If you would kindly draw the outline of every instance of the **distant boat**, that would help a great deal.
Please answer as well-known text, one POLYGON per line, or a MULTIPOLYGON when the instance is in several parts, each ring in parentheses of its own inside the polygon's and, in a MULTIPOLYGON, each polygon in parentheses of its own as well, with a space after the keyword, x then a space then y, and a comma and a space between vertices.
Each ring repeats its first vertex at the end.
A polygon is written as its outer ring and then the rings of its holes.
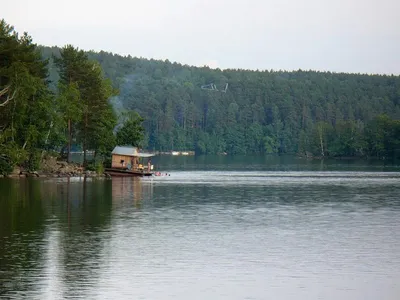
MULTIPOLYGON (((84 151, 70 151, 70 154, 78 154, 83 155, 84 153, 84 151)), ((86 154, 89 155, 94 155, 95 151, 91 150, 86 150, 86 154)))
POLYGON ((173 151, 169 154, 176 156, 181 155, 186 156, 191 155, 195 155, 195 152, 193 151, 173 151))

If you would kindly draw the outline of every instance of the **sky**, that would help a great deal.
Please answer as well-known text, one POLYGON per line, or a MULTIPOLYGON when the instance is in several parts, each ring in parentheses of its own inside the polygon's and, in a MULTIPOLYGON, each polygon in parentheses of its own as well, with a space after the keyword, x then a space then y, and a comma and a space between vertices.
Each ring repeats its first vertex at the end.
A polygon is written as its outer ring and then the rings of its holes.
POLYGON ((35 43, 49 46, 70 44, 85 50, 102 50, 125 55, 174 61, 186 64, 200 66, 207 65, 213 68, 232 68, 268 70, 311 70, 355 73, 400 74, 400 0, 211 0, 115 0, 111 1, 73 0, 66 1, 52 0, 0 0, 1 16, 19 32, 29 32, 35 43))

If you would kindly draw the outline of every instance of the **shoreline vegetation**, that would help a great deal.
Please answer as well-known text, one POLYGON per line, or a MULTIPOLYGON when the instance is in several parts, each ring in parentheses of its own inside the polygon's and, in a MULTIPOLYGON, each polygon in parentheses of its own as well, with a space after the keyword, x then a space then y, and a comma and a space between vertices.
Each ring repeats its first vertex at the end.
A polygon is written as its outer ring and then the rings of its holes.
POLYGON ((215 155, 290 154, 313 159, 337 158, 348 159, 370 158, 392 161, 400 158, 400 77, 391 75, 370 75, 307 71, 276 71, 224 70, 190 66, 158 60, 122 56, 105 52, 83 51, 69 44, 62 48, 37 46, 27 33, 20 35, 4 20, 0 20, 0 138, 0 175, 37 176, 44 174, 51 176, 86 175, 103 174, 102 170, 109 163, 111 150, 117 145, 130 145, 160 153, 172 152, 202 155, 215 155), (76 166, 68 160, 75 147, 83 152, 83 166, 76 166), (48 162, 62 156, 53 167, 49 169, 48 162), (90 150, 93 162, 87 158, 90 150))

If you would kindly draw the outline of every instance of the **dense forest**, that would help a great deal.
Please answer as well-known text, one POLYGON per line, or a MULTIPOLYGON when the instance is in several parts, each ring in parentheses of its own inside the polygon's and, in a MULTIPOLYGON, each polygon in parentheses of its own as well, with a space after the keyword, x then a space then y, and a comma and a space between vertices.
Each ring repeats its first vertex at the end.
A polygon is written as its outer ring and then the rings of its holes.
MULTIPOLYGON (((300 70, 292 72, 280 71, 216 70, 206 67, 200 68, 163 61, 121 56, 105 52, 88 52, 88 57, 99 62, 105 73, 119 91, 119 95, 111 100, 117 110, 135 110, 145 119, 146 145, 150 149, 162 151, 175 150, 194 150, 199 154, 295 153, 303 155, 351 157, 355 156, 392 157, 400 155, 400 134, 399 123, 400 115, 400 76, 353 74, 341 74, 300 70)), ((44 47, 42 51, 44 57, 57 56, 60 49, 44 47)), ((53 81, 57 81, 57 73, 53 72, 53 81)))
POLYGON ((71 145, 78 145, 84 150, 94 150, 96 155, 104 157, 115 144, 131 144, 156 151, 195 150, 197 154, 214 154, 289 153, 322 157, 375 157, 383 159, 400 158, 400 76, 349 74, 297 70, 292 72, 280 71, 223 70, 189 66, 165 61, 122 56, 105 52, 84 51, 69 45, 62 48, 37 46, 28 34, 19 35, 12 26, 0 20, 0 173, 6 173, 17 164, 32 169, 37 168, 44 151, 61 150, 69 152, 71 145))

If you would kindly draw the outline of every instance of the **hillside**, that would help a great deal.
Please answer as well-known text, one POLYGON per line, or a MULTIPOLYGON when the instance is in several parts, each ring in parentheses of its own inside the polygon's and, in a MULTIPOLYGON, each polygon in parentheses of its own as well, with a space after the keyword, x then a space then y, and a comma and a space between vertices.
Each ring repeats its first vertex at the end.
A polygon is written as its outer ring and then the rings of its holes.
MULTIPOLYGON (((117 110, 135 110, 146 119, 144 123, 148 148, 156 150, 194 150, 198 153, 219 153, 238 154, 261 153, 311 153, 318 156, 380 156, 378 148, 373 146, 373 140, 379 136, 377 124, 387 124, 381 126, 399 126, 385 117, 375 118, 381 114, 387 114, 391 119, 400 120, 400 77, 394 76, 351 74, 342 74, 326 72, 304 71, 287 72, 282 71, 215 70, 206 67, 200 68, 169 62, 122 56, 104 52, 88 52, 89 59, 98 60, 107 76, 119 90, 119 96, 111 99, 117 110)), ((390 150, 399 153, 398 140, 400 132, 390 129, 390 150)), ((52 54, 58 55, 59 48, 40 47, 44 58, 50 58, 52 54)), ((57 72, 50 60, 50 78, 53 82, 57 81, 57 72)))

